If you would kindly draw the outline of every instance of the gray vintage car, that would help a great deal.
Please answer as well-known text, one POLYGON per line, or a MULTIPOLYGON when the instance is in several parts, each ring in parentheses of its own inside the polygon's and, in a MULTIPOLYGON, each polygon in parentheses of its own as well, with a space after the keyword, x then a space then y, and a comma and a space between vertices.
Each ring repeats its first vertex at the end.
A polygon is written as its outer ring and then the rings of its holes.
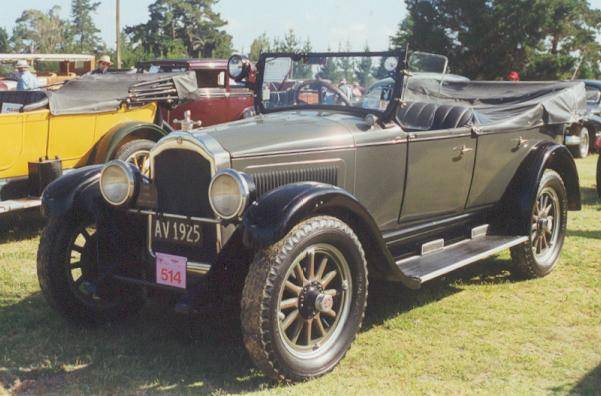
POLYGON ((555 268, 564 240, 568 210, 580 210, 579 180, 572 156, 561 143, 564 124, 579 120, 585 97, 583 83, 542 83, 518 84, 412 79, 412 70, 445 73, 446 59, 419 53, 419 60, 400 52, 275 54, 262 54, 255 71, 245 57, 234 56, 228 68, 233 79, 245 82, 256 91, 256 116, 224 125, 168 135, 150 153, 150 178, 122 161, 77 170, 52 183, 43 194, 43 210, 50 220, 41 238, 37 269, 42 290, 49 304, 69 320, 89 322, 118 319, 139 309, 149 294, 180 294, 177 309, 186 313, 233 304, 239 308, 245 346, 256 365, 268 375, 280 380, 295 381, 319 376, 332 370, 347 352, 361 325, 367 302, 368 277, 400 282, 399 287, 419 288, 423 283, 510 248, 515 271, 526 277, 544 277, 555 268), (364 93, 379 79, 392 79, 375 100, 364 93))

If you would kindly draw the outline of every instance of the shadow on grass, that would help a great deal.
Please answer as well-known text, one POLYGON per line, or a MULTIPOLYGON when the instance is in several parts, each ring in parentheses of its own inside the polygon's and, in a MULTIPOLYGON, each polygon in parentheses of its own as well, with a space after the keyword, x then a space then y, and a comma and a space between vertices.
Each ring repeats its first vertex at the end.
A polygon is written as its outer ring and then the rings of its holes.
POLYGON ((583 205, 600 205, 599 209, 601 209, 601 198, 598 196, 597 191, 595 188, 587 187, 581 187, 580 192, 581 190, 581 200, 583 205))
MULTIPOLYGON (((14 304, 0 309, 0 354, 4 361, 0 370, 0 382, 13 393, 43 394, 61 392, 90 393, 239 393, 268 388, 276 386, 256 370, 247 355, 241 340, 239 322, 230 315, 214 313, 199 317, 184 317, 176 315, 167 307, 152 303, 139 315, 122 323, 106 325, 96 328, 80 328, 69 325, 50 309, 41 295, 36 293, 14 304)), ((462 285, 503 283, 511 280, 507 270, 508 260, 491 259, 473 266, 444 279, 428 283, 421 290, 408 290, 398 283, 372 282, 364 331, 412 309, 439 301, 462 290, 462 285)))
POLYGON ((573 389, 571 389, 569 393, 573 395, 597 395, 601 394, 601 364, 591 371, 579 381, 573 389))
POLYGON ((153 303, 139 315, 118 324, 109 324, 94 328, 84 328, 70 325, 49 308, 39 292, 15 304, 0 309, 0 355, 3 359, 0 375, 0 383, 12 393, 43 394, 59 392, 92 393, 183 393, 246 392, 271 386, 268 380, 254 369, 243 347, 237 324, 230 319, 212 315, 200 318, 180 317, 165 307, 153 303))
POLYGON ((13 214, 0 216, 0 244, 27 239, 33 238, 39 235, 46 222, 45 218, 40 213, 39 209, 33 209, 13 214))
POLYGON ((411 290, 404 287, 399 283, 376 281, 371 281, 369 292, 368 308, 365 322, 363 327, 364 331, 383 323, 388 319, 416 308, 430 304, 462 291, 462 285, 497 284, 519 281, 520 279, 512 275, 509 270, 511 261, 502 259, 492 258, 474 264, 424 284, 420 290, 411 290))

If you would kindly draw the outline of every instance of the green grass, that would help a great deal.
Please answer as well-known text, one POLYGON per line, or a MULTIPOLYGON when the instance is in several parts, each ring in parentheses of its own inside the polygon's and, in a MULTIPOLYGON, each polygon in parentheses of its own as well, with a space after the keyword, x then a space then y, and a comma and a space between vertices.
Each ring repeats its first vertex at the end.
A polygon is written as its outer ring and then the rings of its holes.
POLYGON ((414 292, 393 284, 380 284, 372 286, 366 321, 349 354, 334 372, 320 379, 292 386, 282 386, 271 383, 255 370, 245 353, 236 327, 219 318, 190 319, 178 317, 156 304, 145 309, 141 315, 124 323, 92 329, 80 329, 69 326, 48 307, 40 293, 34 269, 40 222, 17 221, 18 229, 0 237, 0 391, 36 394, 56 393, 64 394, 227 393, 252 392, 275 393, 362 394, 601 394, 601 205, 594 191, 595 157, 578 162, 584 202, 583 211, 569 213, 568 235, 557 271, 544 279, 519 281, 510 277, 508 254, 485 261, 414 292))

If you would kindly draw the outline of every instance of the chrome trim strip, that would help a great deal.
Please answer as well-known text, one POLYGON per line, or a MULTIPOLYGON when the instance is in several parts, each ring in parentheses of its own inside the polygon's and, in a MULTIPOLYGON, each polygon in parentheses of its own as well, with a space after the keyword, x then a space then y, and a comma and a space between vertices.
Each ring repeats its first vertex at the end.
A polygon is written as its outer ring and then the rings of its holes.
POLYGON ((338 146, 330 147, 326 149, 322 148, 318 148, 298 150, 285 150, 279 151, 267 152, 248 154, 237 155, 232 155, 232 159, 252 158, 259 157, 275 155, 296 154, 308 153, 319 152, 328 152, 346 149, 351 149, 355 148, 355 145, 345 145, 343 146, 338 146))
POLYGON ((134 209, 129 209, 128 212, 135 214, 152 216, 170 218, 175 219, 195 221, 199 222, 217 224, 221 224, 221 220, 217 219, 188 216, 173 214, 165 213, 161 213, 154 211, 150 210, 134 209))
POLYGON ((212 266, 210 264, 194 262, 188 262, 187 265, 187 272, 195 273, 198 274, 203 275, 209 272, 212 266))

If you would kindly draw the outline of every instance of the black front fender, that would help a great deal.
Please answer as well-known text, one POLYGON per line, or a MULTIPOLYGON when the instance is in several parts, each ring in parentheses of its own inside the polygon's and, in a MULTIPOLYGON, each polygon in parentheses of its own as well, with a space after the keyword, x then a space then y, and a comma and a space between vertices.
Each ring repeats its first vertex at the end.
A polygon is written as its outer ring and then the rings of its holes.
POLYGON ((60 217, 69 213, 73 213, 86 216, 93 216, 96 210, 97 204, 101 199, 99 184, 100 174, 104 165, 92 165, 72 171, 51 183, 45 190, 42 196, 42 213, 47 217, 60 217))
POLYGON ((348 223, 358 236, 362 243, 370 265, 370 274, 390 279, 403 280, 383 239, 376 223, 368 211, 352 194, 336 186, 314 182, 303 182, 285 185, 270 192, 251 205, 244 215, 242 224, 244 245, 253 248, 265 248, 275 243, 284 237, 292 228, 305 219, 313 216, 324 215, 334 216, 348 223))

